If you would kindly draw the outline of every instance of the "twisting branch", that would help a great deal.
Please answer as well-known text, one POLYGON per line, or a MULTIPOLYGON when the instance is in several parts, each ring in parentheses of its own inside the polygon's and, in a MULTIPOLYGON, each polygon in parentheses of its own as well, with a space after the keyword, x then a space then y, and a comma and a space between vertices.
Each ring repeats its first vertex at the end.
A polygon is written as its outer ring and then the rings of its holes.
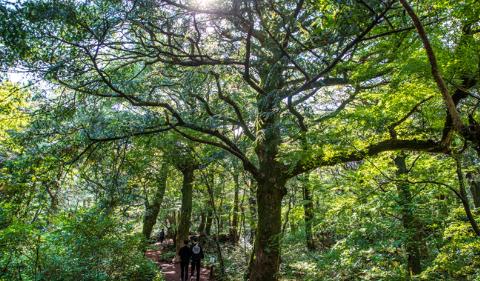
POLYGON ((171 125, 166 127, 162 127, 155 129, 151 129, 142 131, 134 132, 119 136, 117 136, 98 138, 92 137, 88 135, 89 140, 93 142, 93 143, 106 142, 114 141, 123 139, 127 139, 132 137, 148 135, 155 134, 168 131, 172 129, 171 125))
POLYGON ((406 179, 402 179, 398 180, 394 180, 394 181, 399 182, 404 182, 410 184, 432 184, 442 186, 447 188, 450 190, 460 199, 462 198, 460 194, 455 188, 448 184, 441 182, 430 180, 424 180, 414 181, 406 179))
POLYGON ((286 36, 285 39, 284 44, 281 44, 270 31, 264 21, 257 1, 255 0, 254 2, 256 11, 259 16, 259 20, 261 25, 266 32, 270 38, 277 46, 280 51, 282 55, 279 59, 281 59, 283 56, 287 58, 293 65, 298 71, 302 73, 306 80, 309 80, 310 78, 309 74, 293 59, 287 51, 286 48, 288 44, 288 41, 286 36))
POLYGON ((118 136, 107 137, 97 138, 90 136, 87 131, 87 137, 90 141, 84 149, 77 155, 69 161, 64 164, 68 165, 72 165, 83 157, 89 151, 93 152, 98 146, 98 144, 105 142, 109 142, 119 140, 128 139, 133 137, 140 136, 155 134, 171 130, 170 126, 166 127, 162 127, 155 129, 150 129, 142 131, 134 132, 118 136))
POLYGON ((459 196, 461 200, 464 210, 470 223, 473 230, 477 236, 478 237, 480 237, 480 229, 471 211, 470 205, 468 199, 465 186, 465 182, 463 174, 460 156, 454 153, 453 156, 454 159, 456 164, 456 171, 458 179, 460 192, 459 191, 459 196))
POLYGON ((324 115, 320 117, 315 120, 317 122, 323 122, 329 119, 333 118, 339 114, 346 106, 354 100, 357 95, 358 95, 359 91, 357 88, 354 93, 353 93, 338 106, 334 111, 324 115))
POLYGON ((401 124, 410 117, 413 113, 417 111, 419 107, 427 101, 433 98, 433 96, 429 96, 418 103, 404 116, 400 119, 388 126, 389 132, 392 139, 396 139, 397 138, 397 134, 395 130, 395 128, 401 124))
POLYGON ((78 161, 79 160, 89 151, 93 151, 97 148, 98 144, 97 142, 90 142, 81 152, 72 159, 64 164, 67 165, 71 165, 78 161))
POLYGON ((247 33, 245 51, 244 70, 244 79, 249 80, 250 78, 250 67, 251 47, 251 43, 252 37, 253 27, 254 26, 250 25, 247 33))
POLYGON ((402 5, 412 20, 422 41, 430 63, 431 69, 432 74, 445 102, 448 112, 452 119, 454 129, 460 132, 463 130, 464 126, 462 122, 453 100, 449 93, 447 86, 440 73, 435 54, 429 40, 425 30, 420 20, 416 14, 413 9, 406 0, 399 0, 402 5))
POLYGON ((344 47, 342 51, 321 71, 311 79, 306 82, 301 86, 295 90, 287 94, 287 96, 291 95, 292 96, 302 92, 307 89, 319 79, 323 76, 330 72, 343 58, 351 49, 361 42, 364 37, 377 25, 379 24, 386 14, 391 8, 394 2, 395 1, 389 1, 386 6, 384 10, 378 15, 375 18, 366 29, 365 29, 354 39, 344 47))
POLYGON ((219 75, 216 73, 212 73, 215 79, 217 90, 217 92, 220 98, 221 99, 225 102, 232 107, 238 119, 238 122, 247 137, 252 140, 255 140, 255 137, 253 133, 252 133, 244 119, 239 107, 237 103, 228 96, 224 94, 221 86, 220 79, 219 75))
POLYGON ((244 168, 253 174, 255 178, 259 176, 259 172, 257 167, 239 150, 238 149, 234 149, 222 143, 217 142, 196 137, 189 134, 172 125, 171 124, 172 129, 179 134, 184 137, 192 141, 205 144, 214 146, 222 149, 229 152, 238 158, 242 161, 244 168))
POLYGON ((292 114, 297 118, 298 124, 302 132, 307 132, 308 130, 304 122, 304 118, 302 114, 295 109, 294 105, 292 105, 292 98, 290 95, 287 100, 287 107, 292 114))
POLYGON ((297 3, 296 7, 292 16, 291 19, 290 23, 286 25, 286 31, 287 31, 283 40, 282 43, 283 48, 286 48, 287 44, 288 45, 290 37, 292 36, 293 31, 292 27, 296 22, 299 15, 303 7, 305 1, 303 0, 299 0, 297 3))
MULTIPOLYGON (((225 121, 231 124, 239 126, 243 128, 243 127, 240 121, 236 119, 217 114, 211 108, 207 100, 201 96, 197 94, 191 94, 192 96, 202 103, 205 110, 207 114, 213 118, 220 120, 225 121)), ((189 104, 193 107, 195 105, 189 104)))
POLYGON ((287 171, 287 175, 292 177, 319 167, 326 166, 332 166, 341 163, 356 161, 360 161, 369 156, 373 156, 386 151, 402 150, 434 152, 444 152, 443 147, 438 143, 432 140, 416 140, 418 139, 405 140, 389 139, 367 146, 365 149, 359 150, 341 151, 337 152, 333 155, 326 155, 322 152, 318 152, 314 155, 310 157, 306 157, 296 163, 293 169, 287 171))

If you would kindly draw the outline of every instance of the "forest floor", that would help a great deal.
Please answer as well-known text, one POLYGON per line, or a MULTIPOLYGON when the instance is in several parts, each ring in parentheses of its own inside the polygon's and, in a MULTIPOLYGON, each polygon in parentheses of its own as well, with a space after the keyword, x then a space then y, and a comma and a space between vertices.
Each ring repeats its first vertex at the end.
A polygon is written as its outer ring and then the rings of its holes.
MULTIPOLYGON (((180 263, 174 263, 173 260, 165 260, 162 256, 167 249, 173 245, 173 241, 167 239, 163 244, 159 243, 154 244, 155 249, 151 249, 146 251, 145 255, 157 264, 161 270, 165 277, 166 281, 180 281, 180 263)), ((209 281, 210 271, 206 268, 202 267, 201 272, 200 281, 209 281)), ((196 280, 195 276, 187 280, 196 280)), ((190 274, 190 265, 189 267, 189 276, 190 274)))

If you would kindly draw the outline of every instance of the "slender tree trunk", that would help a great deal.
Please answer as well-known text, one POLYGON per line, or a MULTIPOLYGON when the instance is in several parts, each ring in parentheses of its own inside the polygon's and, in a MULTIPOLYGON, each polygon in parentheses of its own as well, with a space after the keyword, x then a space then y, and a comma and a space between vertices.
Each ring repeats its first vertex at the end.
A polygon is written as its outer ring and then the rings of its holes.
POLYGON ((256 236, 255 256, 250 275, 250 281, 277 281, 281 255, 280 251, 281 233, 281 203, 285 193, 285 182, 277 182, 277 178, 269 178, 265 181, 259 182, 257 193, 258 211, 258 222, 256 236))
POLYGON ((291 209, 292 209, 293 202, 293 197, 291 194, 288 199, 287 209, 284 216, 284 219, 282 219, 282 223, 281 232, 282 237, 283 237, 287 228, 289 222, 291 209))
MULTIPOLYGON (((413 207, 412 197, 409 184, 400 181, 397 185, 397 189, 399 196, 399 202, 401 211, 402 223, 407 236, 405 246, 408 257, 408 268, 409 276, 420 274, 422 270, 421 265, 421 253, 420 248, 423 234, 420 231, 421 227, 419 226, 418 219, 415 217, 413 207)), ((406 156, 404 155, 399 155, 394 160, 397 170, 397 176, 401 177, 408 173, 405 160, 406 156)))
POLYGON ((210 206, 207 211, 206 222, 205 228, 205 232, 208 236, 209 235, 211 234, 211 230, 213 219, 213 212, 210 206))
POLYGON ((176 211, 172 211, 172 212, 167 214, 167 222, 168 220, 167 227, 167 237, 171 237, 173 241, 174 245, 176 245, 176 236, 178 223, 177 222, 177 216, 176 211))
POLYGON ((205 231, 206 217, 205 212, 201 212, 200 217, 200 223, 198 229, 198 233, 201 234, 201 235, 205 233, 205 231))
MULTIPOLYGON (((220 211, 217 211, 221 214, 224 209, 224 201, 225 191, 224 193, 225 182, 222 182, 220 191, 218 194, 220 199, 218 209, 216 209, 220 211)), ((220 215, 218 219, 219 219, 218 224, 217 222, 218 233, 222 233, 223 231, 224 222, 222 218, 222 215, 220 215)), ((212 181, 213 185, 215 185, 215 182, 213 178, 212 181)), ((214 219, 216 219, 215 212, 216 212, 214 209, 214 219)), ((227 218, 227 220, 226 219, 228 225, 229 222, 227 218)))
POLYGON ((192 203, 193 185, 194 173, 194 169, 190 167, 185 167, 180 170, 183 175, 183 180, 181 194, 182 192, 182 203, 181 207, 179 224, 177 229, 176 240, 176 252, 177 254, 184 240, 187 240, 189 235, 189 229, 191 221, 192 203))
MULTIPOLYGON (((304 175, 300 175, 300 181, 302 186, 303 200, 304 217, 305 231, 305 237, 307 249, 311 251, 315 249, 315 244, 313 238, 313 234, 312 227, 314 216, 314 210, 313 199, 311 193, 309 179, 309 172, 304 175)), ((309 148, 306 137, 307 128, 301 125, 301 133, 300 137, 302 149, 307 152, 309 148)))
POLYGON ((248 280, 253 269, 255 257, 256 247, 256 243, 255 238, 256 240, 257 216, 257 202, 255 194, 256 194, 256 189, 250 180, 245 182, 249 189, 249 195, 248 199, 249 209, 250 216, 249 217, 250 233, 249 242, 254 245, 250 255, 248 265, 248 269, 246 275, 246 280, 248 280))
POLYGON ((305 236, 307 249, 311 251, 315 249, 315 244, 313 238, 313 234, 312 227, 314 216, 314 212, 313 199, 311 193, 309 179, 309 175, 307 174, 302 176, 301 183, 302 184, 303 198, 304 219, 305 225, 305 236))
POLYGON ((240 189, 239 178, 238 174, 234 172, 233 176, 234 182, 234 199, 232 213, 232 221, 230 229, 230 236, 232 243, 236 244, 237 243, 239 239, 238 235, 239 213, 239 191, 240 189))
POLYGON ((480 229, 471 211, 467 196, 463 174, 461 164, 461 162, 458 155, 454 155, 454 158, 456 162, 456 170, 458 178, 460 190, 459 196, 463 206, 465 212, 473 230, 477 236, 480 236, 480 229))
POLYGON ((254 244, 257 224, 256 225, 257 219, 257 202, 255 194, 256 194, 256 191, 252 183, 250 181, 249 190, 249 195, 248 199, 249 209, 250 217, 249 215, 250 235, 250 243, 254 244))
MULTIPOLYGON (((160 170, 159 178, 157 184, 157 188, 152 201, 145 200, 145 212, 143 220, 143 228, 142 232, 145 238, 145 239, 149 240, 154 226, 156 223, 161 204, 162 204, 165 192, 167 179, 168 175, 168 165, 163 164, 160 170)), ((148 196, 148 194, 145 195, 148 196)))
MULTIPOLYGON (((247 249, 246 230, 247 230, 246 223, 246 215, 245 206, 246 192, 244 191, 242 195, 242 198, 240 206, 240 226, 241 228, 239 232, 239 237, 243 237, 243 249, 245 260, 245 261, 248 265, 249 260, 249 257, 247 249)), ((244 278, 249 276, 246 271, 244 274, 244 278)))
POLYGON ((469 173, 468 172, 467 177, 469 180, 470 190, 475 208, 480 208, 480 180, 476 180, 474 175, 473 173, 469 173))
POLYGON ((204 174, 202 174, 203 178, 208 190, 210 206, 214 217, 217 224, 217 229, 216 227, 217 232, 214 239, 216 247, 217 255, 219 262, 221 277, 225 276, 225 266, 222 252, 221 247, 219 242, 220 230, 219 226, 220 222, 220 220, 215 203, 214 191, 212 186, 216 182, 215 181, 213 175, 211 181, 212 185, 209 183, 209 178, 204 174))

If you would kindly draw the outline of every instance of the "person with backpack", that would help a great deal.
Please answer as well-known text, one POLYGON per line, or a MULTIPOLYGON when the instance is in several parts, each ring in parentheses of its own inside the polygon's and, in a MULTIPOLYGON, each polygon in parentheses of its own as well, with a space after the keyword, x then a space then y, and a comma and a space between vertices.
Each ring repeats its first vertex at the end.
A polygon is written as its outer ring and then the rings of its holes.
POLYGON ((194 240, 194 242, 191 247, 191 278, 194 274, 194 273, 196 269, 196 281, 200 281, 200 273, 201 261, 204 257, 204 255, 203 250, 198 241, 197 237, 194 237, 193 242, 194 240))
POLYGON ((188 245, 189 241, 185 239, 184 244, 184 246, 180 248, 178 254, 180 258, 181 276, 181 281, 186 281, 188 277, 188 267, 190 259, 192 255, 190 247, 188 245))
POLYGON ((163 242, 165 239, 165 234, 164 229, 161 229, 160 233, 158 235, 158 240, 162 245, 163 243, 163 242))

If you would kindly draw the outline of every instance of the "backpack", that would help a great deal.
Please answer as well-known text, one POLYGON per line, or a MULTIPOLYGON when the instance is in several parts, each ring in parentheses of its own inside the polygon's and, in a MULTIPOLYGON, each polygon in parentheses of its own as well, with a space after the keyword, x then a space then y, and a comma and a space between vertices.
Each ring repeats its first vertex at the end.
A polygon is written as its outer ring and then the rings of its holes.
POLYGON ((193 254, 198 255, 199 255, 201 251, 201 247, 197 244, 195 244, 192 249, 193 254))

